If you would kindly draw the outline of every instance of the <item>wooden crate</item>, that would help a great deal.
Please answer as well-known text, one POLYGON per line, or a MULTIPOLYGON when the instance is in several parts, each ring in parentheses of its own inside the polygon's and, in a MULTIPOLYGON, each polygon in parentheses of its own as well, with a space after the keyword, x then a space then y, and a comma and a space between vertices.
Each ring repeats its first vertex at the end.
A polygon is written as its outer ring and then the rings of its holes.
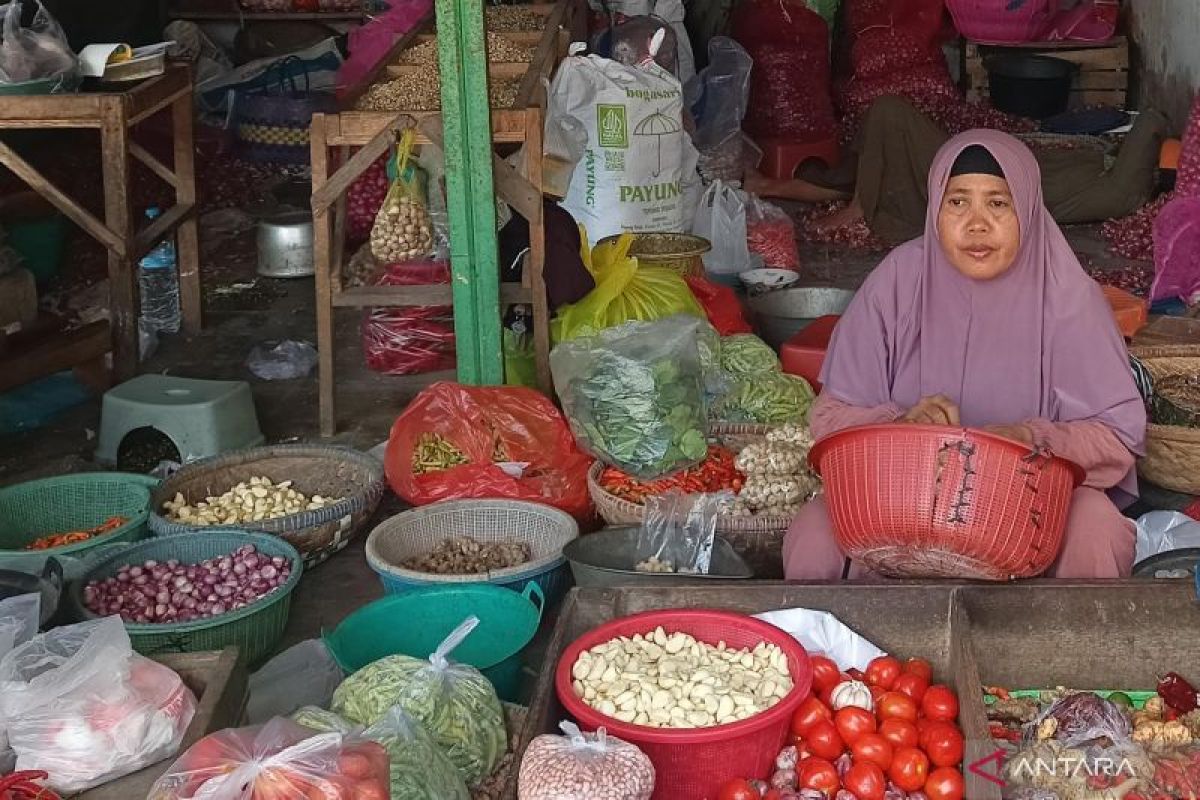
MULTIPOLYGON (((178 752, 182 753, 204 736, 212 732, 241 724, 248 695, 248 675, 245 668, 237 663, 237 648, 230 647, 220 651, 166 654, 153 658, 177 672, 197 699, 196 713, 186 732, 178 752)), ((147 797, 152 786, 174 760, 173 756, 148 767, 78 795, 79 800, 133 800, 147 797)))
MULTIPOLYGON (((535 735, 552 732, 566 715, 554 689, 555 665, 569 643, 593 628, 616 617, 662 608, 717 608, 749 613, 796 607, 825 610, 886 651, 902 658, 921 657, 930 660, 937 680, 955 687, 960 699, 960 722, 966 737, 964 764, 982 761, 994 754, 980 692, 982 684, 1037 689, 1065 686, 1082 689, 1154 690, 1157 675, 1191 666, 1200 661, 1200 640, 1183 634, 1200 626, 1200 614, 1191 580, 1054 581, 1045 579, 1005 584, 907 583, 815 585, 757 582, 731 587, 639 587, 573 589, 562 606, 518 743, 518 759, 535 735)), ((974 800, 1000 800, 1000 787, 982 775, 967 770, 965 796, 974 800)), ((516 799, 516 777, 511 775, 504 798, 516 799)))
POLYGON ((1080 68, 1072 87, 1070 106, 1110 105, 1122 108, 1126 105, 1130 75, 1128 39, 1122 35, 1104 43, 1093 44, 1077 42, 1036 43, 1011 47, 990 46, 967 42, 962 45, 961 81, 968 100, 979 101, 988 99, 988 76, 983 60, 990 55, 1014 52, 1043 55, 1058 58, 1078 64, 1080 68))

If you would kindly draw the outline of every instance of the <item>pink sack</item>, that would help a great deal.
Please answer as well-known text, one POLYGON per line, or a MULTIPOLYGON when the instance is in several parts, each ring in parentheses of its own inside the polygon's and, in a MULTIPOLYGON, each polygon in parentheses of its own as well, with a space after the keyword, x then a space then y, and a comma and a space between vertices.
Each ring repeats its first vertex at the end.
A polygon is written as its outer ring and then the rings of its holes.
POLYGON ((374 17, 367 23, 351 31, 348 38, 349 56, 338 70, 336 81, 336 96, 340 101, 348 90, 363 81, 372 68, 385 56, 398 39, 414 27, 432 10, 433 0, 392 0, 388 10, 374 17))
POLYGON ((1189 305, 1200 290, 1200 197, 1177 197, 1165 205, 1153 223, 1155 275, 1151 290, 1151 300, 1155 301, 1177 297, 1189 305))
POLYGON ((1194 102, 1186 129, 1182 140, 1177 172, 1175 191, 1178 196, 1193 196, 1200 195, 1200 94, 1198 94, 1194 102))
POLYGON ((1069 40, 1073 41, 1102 42, 1111 39, 1115 33, 1120 12, 1119 0, 1083 0, 1075 8, 1059 12, 1050 22, 1050 26, 1044 38, 1049 41, 1069 40))

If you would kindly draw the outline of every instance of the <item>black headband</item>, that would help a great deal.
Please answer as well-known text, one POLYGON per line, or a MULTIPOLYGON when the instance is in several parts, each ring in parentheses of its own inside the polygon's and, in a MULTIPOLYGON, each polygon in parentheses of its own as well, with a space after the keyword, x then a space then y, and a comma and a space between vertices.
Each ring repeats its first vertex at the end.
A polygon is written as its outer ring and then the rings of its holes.
POLYGON ((969 174, 984 174, 1002 178, 1006 177, 999 163, 987 148, 981 145, 975 144, 967 147, 962 151, 955 161, 950 172, 950 177, 969 174))

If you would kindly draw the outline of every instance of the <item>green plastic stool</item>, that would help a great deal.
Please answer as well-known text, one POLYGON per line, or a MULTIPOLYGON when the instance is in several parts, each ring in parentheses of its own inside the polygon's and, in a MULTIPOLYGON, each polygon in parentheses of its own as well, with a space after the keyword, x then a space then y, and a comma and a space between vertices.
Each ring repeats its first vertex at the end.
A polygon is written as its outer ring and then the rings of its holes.
POLYGON ((108 391, 103 397, 102 418, 96 460, 105 464, 116 463, 121 442, 131 432, 146 428, 157 430, 169 438, 178 450, 182 461, 186 462, 260 444, 264 441, 257 419, 249 384, 242 381, 220 381, 191 379, 155 374, 147 374, 136 377, 108 391))

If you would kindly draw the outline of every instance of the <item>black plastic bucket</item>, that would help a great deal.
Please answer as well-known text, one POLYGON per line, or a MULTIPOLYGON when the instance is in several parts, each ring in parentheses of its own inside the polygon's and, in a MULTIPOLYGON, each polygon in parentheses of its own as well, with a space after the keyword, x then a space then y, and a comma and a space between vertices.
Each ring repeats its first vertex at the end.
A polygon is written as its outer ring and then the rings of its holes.
POLYGON ((1044 119, 1060 113, 1066 109, 1076 65, 1062 59, 1036 55, 1006 54, 988 57, 984 63, 989 76, 989 91, 992 105, 1000 111, 1034 119, 1044 119))

